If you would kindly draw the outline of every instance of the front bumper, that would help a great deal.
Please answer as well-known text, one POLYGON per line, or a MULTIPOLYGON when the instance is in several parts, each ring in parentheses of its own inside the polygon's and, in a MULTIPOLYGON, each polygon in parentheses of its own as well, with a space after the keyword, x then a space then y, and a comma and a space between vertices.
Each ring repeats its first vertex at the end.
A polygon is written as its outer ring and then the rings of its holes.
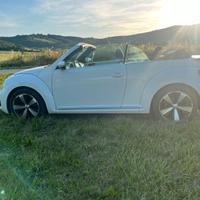
POLYGON ((4 94, 4 90, 2 90, 4 89, 0 90, 0 110, 1 110, 6 113, 8 113, 7 106, 7 102, 5 96, 7 95, 4 94))
POLYGON ((1 99, 2 91, 1 89, 0 91, 0 110, 2 110, 1 100, 2 98, 1 99))

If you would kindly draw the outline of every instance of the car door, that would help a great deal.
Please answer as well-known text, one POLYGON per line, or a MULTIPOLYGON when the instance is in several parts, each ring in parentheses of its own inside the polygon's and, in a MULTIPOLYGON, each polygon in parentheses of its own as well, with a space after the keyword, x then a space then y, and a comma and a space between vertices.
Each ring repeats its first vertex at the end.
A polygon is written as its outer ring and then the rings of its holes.
POLYGON ((123 106, 126 108, 138 109, 139 110, 143 109, 144 105, 141 104, 142 94, 143 96, 144 89, 146 85, 151 78, 154 73, 155 75, 155 71, 157 67, 156 64, 151 62, 147 56, 142 50, 137 47, 133 45, 128 45, 126 57, 127 81, 127 85, 123 103, 123 106))
POLYGON ((81 67, 77 68, 71 68, 64 70, 55 69, 53 76, 53 93, 57 109, 63 110, 78 109, 83 109, 87 110, 90 109, 119 109, 121 105, 123 100, 126 82, 126 71, 124 63, 102 63, 100 64, 96 64, 92 66, 81 67))

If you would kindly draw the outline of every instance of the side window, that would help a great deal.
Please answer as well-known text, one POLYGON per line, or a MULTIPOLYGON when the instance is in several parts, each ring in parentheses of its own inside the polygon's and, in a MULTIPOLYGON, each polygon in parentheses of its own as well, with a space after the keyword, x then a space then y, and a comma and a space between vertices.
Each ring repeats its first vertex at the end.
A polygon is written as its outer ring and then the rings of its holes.
POLYGON ((124 62, 125 52, 125 46, 121 45, 113 44, 111 45, 105 45, 97 46, 97 48, 90 47, 82 48, 77 49, 74 53, 65 59, 65 62, 67 66, 71 68, 75 67, 76 68, 91 67, 95 65, 102 64, 107 64, 120 63, 124 62))
POLYGON ((97 64, 101 64, 118 63, 123 62, 124 56, 124 48, 120 45, 103 45, 101 46, 97 46, 93 60, 94 63, 97 64))
POLYGON ((80 48, 73 52, 70 56, 65 59, 66 66, 70 67, 71 68, 82 68, 88 66, 93 63, 92 61, 95 50, 94 48, 88 47, 86 48, 80 48))
POLYGON ((129 45, 127 53, 127 60, 126 60, 128 63, 133 62, 141 62, 148 61, 149 59, 145 53, 140 49, 134 46, 130 45, 129 45))

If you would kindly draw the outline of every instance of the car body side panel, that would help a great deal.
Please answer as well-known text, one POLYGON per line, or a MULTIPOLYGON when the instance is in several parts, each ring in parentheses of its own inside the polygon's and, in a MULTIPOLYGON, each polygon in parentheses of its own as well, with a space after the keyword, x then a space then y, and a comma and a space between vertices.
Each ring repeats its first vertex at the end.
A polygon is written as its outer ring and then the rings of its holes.
POLYGON ((142 108, 141 113, 149 113, 152 100, 155 94, 162 88, 170 84, 180 83, 185 84, 192 87, 200 94, 200 78, 198 74, 198 69, 200 69, 199 64, 195 62, 194 63, 192 59, 165 61, 154 61, 139 63, 133 63, 127 64, 127 87, 123 105, 141 105, 142 108))
POLYGON ((100 65, 88 67, 80 68, 72 68, 64 70, 55 70, 53 77, 53 94, 55 101, 56 106, 58 110, 81 109, 87 109, 114 108, 119 109, 121 106, 125 88, 126 80, 125 72, 125 68, 124 64, 118 63, 116 64, 104 65, 100 65))
POLYGON ((130 63, 126 64, 127 72, 127 85, 124 99, 123 104, 123 106, 131 106, 138 105, 142 106, 141 103, 141 96, 145 87, 146 84, 156 72, 160 70, 160 66, 155 66, 152 71, 151 66, 153 62, 146 61, 148 62, 134 63, 130 63))
POLYGON ((45 102, 47 107, 48 112, 51 113, 55 112, 55 106, 53 97, 51 92, 50 91, 48 86, 40 79, 36 76, 31 74, 18 74, 10 77, 5 81, 3 89, 1 92, 1 100, 2 110, 7 113, 8 113, 7 102, 8 97, 10 93, 11 92, 15 89, 19 87, 27 87, 32 89, 36 91, 41 95, 45 102))
POLYGON ((182 70, 178 69, 174 69, 173 72, 169 69, 164 70, 157 74, 148 82, 147 82, 145 87, 141 96, 141 104, 143 105, 145 114, 150 112, 151 105, 153 98, 159 90, 169 85, 176 84, 180 84, 189 86, 195 90, 199 95, 200 93, 200 77, 198 76, 197 69, 195 68, 190 68, 192 69, 186 68, 182 68, 182 70))

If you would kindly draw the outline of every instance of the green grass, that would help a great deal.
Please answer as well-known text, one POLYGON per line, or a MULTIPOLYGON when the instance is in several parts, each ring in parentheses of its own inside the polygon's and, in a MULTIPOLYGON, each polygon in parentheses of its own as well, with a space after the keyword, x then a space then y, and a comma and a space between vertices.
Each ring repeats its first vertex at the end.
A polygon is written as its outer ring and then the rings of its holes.
POLYGON ((11 75, 11 73, 0 73, 0 85, 2 85, 4 81, 7 77, 11 75))
POLYGON ((1 145, 0 164, 0 189, 5 191, 5 199, 18 199, 22 200, 31 199, 73 199, 90 200, 111 199, 153 199, 165 200, 174 199, 193 199, 195 200, 200 198, 200 178, 199 174, 200 162, 199 156, 200 150, 200 125, 198 119, 186 124, 179 124, 155 122, 141 117, 127 116, 54 116, 26 122, 1 113, 0 116, 0 141, 1 145))

